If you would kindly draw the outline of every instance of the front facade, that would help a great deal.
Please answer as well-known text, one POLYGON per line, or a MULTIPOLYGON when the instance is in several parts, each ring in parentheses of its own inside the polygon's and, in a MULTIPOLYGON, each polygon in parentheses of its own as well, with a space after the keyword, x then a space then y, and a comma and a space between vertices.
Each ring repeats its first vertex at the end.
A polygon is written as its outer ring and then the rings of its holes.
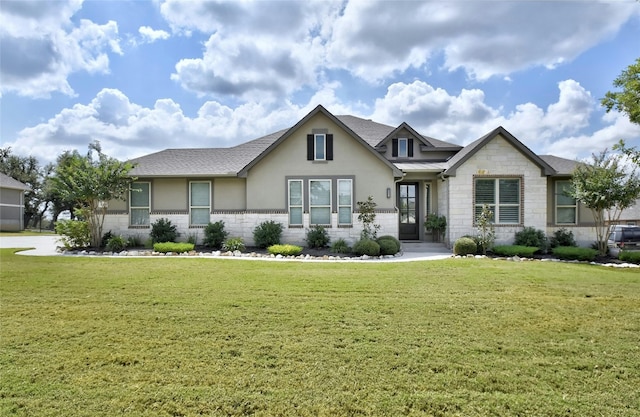
POLYGON ((501 126, 466 147, 437 140, 420 134, 406 123, 394 127, 351 116, 335 116, 320 105, 294 126, 232 148, 170 149, 132 160, 136 165, 132 173, 136 180, 127 201, 110 201, 104 229, 126 236, 148 237, 151 225, 159 218, 167 218, 177 226, 182 240, 194 238, 201 243, 205 224, 222 220, 231 236, 243 238, 248 245, 253 245, 253 230, 260 223, 270 220, 283 224, 282 242, 304 245, 307 230, 316 225, 326 226, 332 239, 343 238, 351 244, 359 239, 362 225, 358 220, 358 204, 371 196, 376 204, 376 223, 381 226, 378 235, 391 235, 406 241, 432 241, 431 233, 424 227, 426 214, 433 213, 446 216, 445 243, 450 244, 463 235, 476 235, 475 217, 485 203, 495 212, 497 243, 511 243, 516 232, 528 225, 550 233, 562 227, 572 230, 580 243, 589 244, 593 239, 593 224, 589 213, 562 192, 575 165, 575 161, 549 156, 537 156, 501 126))
POLYGON ((25 226, 24 221, 24 195, 26 191, 30 191, 29 187, 21 182, 0 172, 0 231, 19 231, 24 230, 25 226))

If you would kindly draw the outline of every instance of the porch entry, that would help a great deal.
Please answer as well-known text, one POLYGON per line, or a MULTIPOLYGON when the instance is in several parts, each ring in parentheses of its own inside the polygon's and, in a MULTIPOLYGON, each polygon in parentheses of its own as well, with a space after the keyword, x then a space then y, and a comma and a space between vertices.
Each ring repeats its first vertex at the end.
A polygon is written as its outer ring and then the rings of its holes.
POLYGON ((399 240, 419 240, 420 233, 419 210, 419 188, 418 183, 398 183, 397 195, 398 197, 397 206, 399 210, 399 240))

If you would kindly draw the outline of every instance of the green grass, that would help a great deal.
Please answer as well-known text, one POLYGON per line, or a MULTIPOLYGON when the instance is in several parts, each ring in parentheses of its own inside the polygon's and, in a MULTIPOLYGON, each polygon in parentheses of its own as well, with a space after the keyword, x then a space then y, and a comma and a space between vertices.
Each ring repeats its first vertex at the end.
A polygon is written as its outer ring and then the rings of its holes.
POLYGON ((0 416, 247 416, 562 416, 640 416, 640 272, 587 265, 534 262, 521 263, 470 259, 400 263, 334 263, 274 262, 192 258, 125 259, 15 256, 10 249, 0 251, 0 416))
POLYGON ((44 230, 40 231, 39 229, 30 229, 17 232, 0 231, 0 237, 5 237, 26 236, 51 236, 55 235, 55 232, 48 230, 44 230))

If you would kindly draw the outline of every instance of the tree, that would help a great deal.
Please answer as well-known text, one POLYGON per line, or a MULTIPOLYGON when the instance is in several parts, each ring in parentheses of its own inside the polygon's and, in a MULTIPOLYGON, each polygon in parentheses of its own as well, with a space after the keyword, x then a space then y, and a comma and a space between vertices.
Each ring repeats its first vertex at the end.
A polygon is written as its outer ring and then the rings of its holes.
POLYGON ((108 201, 113 200, 124 200, 130 188, 130 184, 134 179, 128 175, 134 165, 127 162, 121 162, 102 153, 99 142, 95 141, 90 145, 86 156, 81 156, 78 152, 68 153, 64 156, 64 163, 59 163, 51 179, 54 192, 62 201, 70 201, 75 203, 78 214, 86 220, 89 226, 92 246, 99 247, 101 243, 103 223, 106 214, 108 201))
POLYGON ((0 148, 0 172, 5 174, 29 186, 31 190, 25 192, 24 201, 24 225, 26 226, 33 220, 38 219, 39 214, 39 208, 43 202, 42 188, 43 184, 43 174, 39 166, 37 159, 33 156, 23 157, 12 154, 11 147, 0 148))
POLYGON ((376 216, 375 209, 377 205, 374 201, 372 196, 368 196, 367 200, 363 202, 357 202, 358 209, 359 213, 358 217, 358 221, 362 222, 363 226, 363 230, 361 232, 361 240, 370 239, 375 240, 377 237, 377 233, 381 226, 374 223, 376 216))
POLYGON ((593 154, 593 160, 592 164, 582 163, 577 166, 573 173, 571 189, 568 194, 589 208, 594 218, 598 249, 601 255, 607 254, 607 220, 610 225, 619 219, 622 210, 632 206, 640 196, 640 179, 636 173, 636 168, 625 166, 623 156, 619 154, 611 154, 606 150, 597 155, 593 154))
POLYGON ((622 91, 614 92, 607 92, 601 102, 608 112, 615 108, 617 110, 628 115, 630 121, 636 124, 640 124, 640 58, 637 58, 635 64, 630 65, 614 80, 613 85, 622 89, 622 91))

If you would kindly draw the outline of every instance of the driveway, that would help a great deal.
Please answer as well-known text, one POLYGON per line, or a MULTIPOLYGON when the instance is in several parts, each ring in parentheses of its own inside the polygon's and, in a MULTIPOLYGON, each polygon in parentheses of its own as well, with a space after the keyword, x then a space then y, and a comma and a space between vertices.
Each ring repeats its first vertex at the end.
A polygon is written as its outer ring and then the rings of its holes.
MULTIPOLYGON (((6 237, 0 237, 0 248, 34 248, 29 250, 18 252, 22 255, 39 256, 50 256, 61 255, 55 250, 58 245, 58 236, 8 236, 6 237)), ((383 262, 401 262, 421 260, 430 260, 445 259, 451 257, 451 250, 446 248, 443 244, 422 242, 403 242, 403 255, 398 257, 384 259, 383 262)))

